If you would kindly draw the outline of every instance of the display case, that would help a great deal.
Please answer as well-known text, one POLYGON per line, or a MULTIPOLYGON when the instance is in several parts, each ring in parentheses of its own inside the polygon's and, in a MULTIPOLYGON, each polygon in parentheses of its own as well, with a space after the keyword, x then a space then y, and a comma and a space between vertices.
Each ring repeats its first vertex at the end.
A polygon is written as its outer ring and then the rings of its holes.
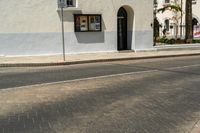
POLYGON ((99 14, 75 14, 74 17, 74 26, 75 32, 101 32, 101 15, 99 14))

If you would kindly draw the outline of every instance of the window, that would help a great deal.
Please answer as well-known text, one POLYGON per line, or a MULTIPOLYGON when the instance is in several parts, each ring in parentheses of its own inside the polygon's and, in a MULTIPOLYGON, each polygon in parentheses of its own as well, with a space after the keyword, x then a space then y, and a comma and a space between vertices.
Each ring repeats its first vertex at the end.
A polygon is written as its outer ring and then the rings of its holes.
POLYGON ((170 0, 165 0, 165 3, 170 3, 170 0))
POLYGON ((101 15, 88 14, 84 14, 78 15, 80 14, 75 14, 74 17, 74 24, 75 32, 100 32, 101 30, 101 15))
POLYGON ((167 18, 164 23, 165 23, 164 27, 165 27, 168 32, 170 28, 169 24, 169 20, 167 18))
POLYGON ((197 0, 192 0, 192 4, 197 4, 197 0))
POLYGON ((67 5, 68 6, 70 7, 74 6, 73 1, 74 0, 68 0, 66 1, 67 5))
POLYGON ((76 7, 76 0, 58 0, 58 7, 60 8, 62 5, 63 7, 62 3, 63 5, 64 3, 64 7, 76 7))

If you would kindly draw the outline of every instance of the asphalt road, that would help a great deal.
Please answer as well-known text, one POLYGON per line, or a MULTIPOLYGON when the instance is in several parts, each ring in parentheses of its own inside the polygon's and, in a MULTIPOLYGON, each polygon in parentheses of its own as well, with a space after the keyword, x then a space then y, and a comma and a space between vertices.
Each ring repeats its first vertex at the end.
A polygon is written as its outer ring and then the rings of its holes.
POLYGON ((134 61, 126 61, 102 63, 95 63, 80 65, 62 66, 56 67, 12 68, 0 68, 0 133, 91 133, 199 133, 200 131, 200 56, 195 56, 191 57, 186 57, 159 59, 154 59, 134 61))
MULTIPOLYGON (((134 61, 123 61, 119 62, 101 63, 95 63, 80 65, 63 66, 53 67, 38 67, 16 68, 0 68, 0 89, 1 89, 24 86, 30 85, 47 83, 63 81, 70 80, 86 78, 101 76, 108 75, 125 73, 134 72, 138 72, 152 70, 168 71, 167 69, 169 68, 186 66, 195 65, 199 65, 200 63, 200 57, 198 56, 194 56, 192 57, 182 57, 176 58, 158 59, 134 61)), ((188 72, 191 73, 196 74, 200 73, 199 71, 191 71, 193 72, 188 72)))

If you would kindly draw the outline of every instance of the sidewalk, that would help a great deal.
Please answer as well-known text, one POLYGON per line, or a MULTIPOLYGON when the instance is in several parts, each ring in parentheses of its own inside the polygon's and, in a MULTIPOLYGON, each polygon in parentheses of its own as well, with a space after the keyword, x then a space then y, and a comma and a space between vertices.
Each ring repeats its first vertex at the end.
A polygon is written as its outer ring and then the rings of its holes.
POLYGON ((140 59, 157 58, 170 57, 185 56, 200 55, 200 44, 195 44, 197 45, 192 45, 188 47, 188 45, 181 45, 157 46, 154 48, 158 50, 146 52, 142 52, 126 51, 122 52, 102 53, 84 54, 66 55, 66 60, 64 63, 62 55, 41 56, 32 56, 14 57, 0 56, 0 67, 14 67, 35 66, 47 66, 62 65, 79 64, 83 63, 102 62, 110 61, 125 60, 133 60, 140 59))

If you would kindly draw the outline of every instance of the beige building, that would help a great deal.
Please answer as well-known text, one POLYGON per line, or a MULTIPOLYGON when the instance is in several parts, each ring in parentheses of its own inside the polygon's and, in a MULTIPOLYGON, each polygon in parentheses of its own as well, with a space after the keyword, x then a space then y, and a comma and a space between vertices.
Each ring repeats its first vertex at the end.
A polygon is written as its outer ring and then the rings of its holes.
MULTIPOLYGON (((159 13, 157 14, 157 18, 161 26, 160 29, 160 36, 163 36, 163 34, 162 32, 165 27, 167 30, 167 36, 171 38, 173 38, 178 32, 178 37, 183 38, 185 37, 185 4, 186 0, 157 0, 158 4, 158 8, 157 9, 161 8, 166 5, 171 4, 176 4, 180 5, 181 8, 182 6, 183 13, 181 14, 180 12, 176 14, 174 12, 168 11, 167 11, 163 13, 159 13), (176 17, 178 18, 178 30, 176 27, 176 22, 171 18, 176 17)), ((199 11, 200 5, 200 0, 192 0, 193 4, 192 9, 193 7, 193 26, 194 38, 200 38, 200 15, 199 11)))
MULTIPOLYGON (((64 0, 66 6, 64 9, 64 16, 65 44, 65 50, 67 54, 87 53, 104 52, 114 52, 122 50, 135 50, 133 51, 149 50, 153 50, 153 30, 151 26, 153 19, 153 0, 64 0)), ((61 14, 60 0, 22 0, 18 1, 14 0, 0 0, 0 13, 1 11, 0 20, 1 25, 0 28, 0 56, 5 56, 10 55, 14 56, 27 55, 45 55, 62 54, 61 14)))

